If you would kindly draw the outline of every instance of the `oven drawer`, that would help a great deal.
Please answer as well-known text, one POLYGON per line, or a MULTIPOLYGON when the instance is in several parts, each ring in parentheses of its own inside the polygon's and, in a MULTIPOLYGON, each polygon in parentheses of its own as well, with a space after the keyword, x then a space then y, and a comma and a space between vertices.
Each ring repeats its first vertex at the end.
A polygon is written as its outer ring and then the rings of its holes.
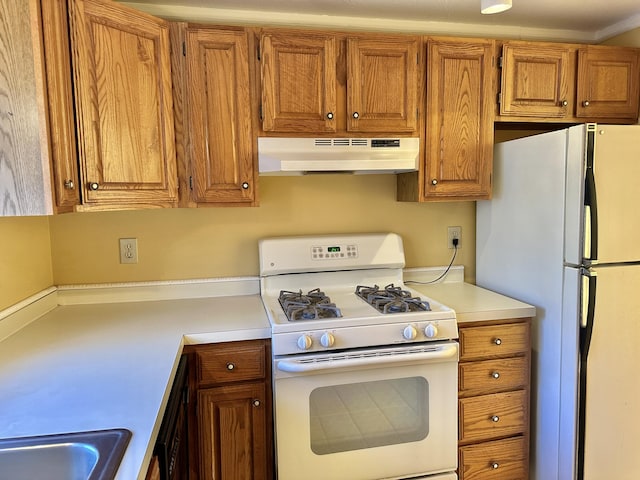
POLYGON ((264 379, 266 374, 266 343, 262 340, 223 343, 199 346, 196 352, 197 356, 197 376, 199 386, 228 383, 232 382, 264 379))
POLYGON ((480 361, 468 363, 461 363, 459 366, 459 392, 461 396, 467 396, 500 392, 500 391, 515 390, 520 388, 524 388, 528 385, 529 377, 529 364, 527 356, 480 361))
POLYGON ((520 437, 503 440, 481 443, 460 448, 459 471, 459 480, 519 480, 527 478, 528 471, 525 439, 520 437))
POLYGON ((460 349, 460 361, 476 359, 509 356, 526 353, 529 345, 529 325, 525 323, 488 326, 465 328, 461 328, 459 333, 460 349))
POLYGON ((500 393, 460 399, 459 404, 460 410, 459 437, 460 443, 510 436, 524 432, 527 423, 528 411, 527 390, 519 390, 512 392, 500 393))

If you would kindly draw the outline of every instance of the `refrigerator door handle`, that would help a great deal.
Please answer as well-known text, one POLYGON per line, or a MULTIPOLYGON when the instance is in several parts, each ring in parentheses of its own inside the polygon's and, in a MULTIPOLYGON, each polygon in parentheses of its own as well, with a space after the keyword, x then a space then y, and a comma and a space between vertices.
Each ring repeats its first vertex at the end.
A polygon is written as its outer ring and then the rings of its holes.
POLYGON ((589 265, 598 259, 598 228, 597 199, 594 170, 595 128, 587 129, 586 136, 585 175, 584 202, 584 225, 585 243, 583 255, 585 264, 589 265))
POLYGON ((581 315, 579 334, 579 373, 578 406, 577 449, 576 469, 577 471, 576 480, 584 480, 585 454, 585 433, 586 421, 587 365, 588 356, 594 324, 597 283, 597 276, 595 271, 588 269, 582 269, 581 274, 586 284, 582 291, 583 298, 587 300, 581 315))

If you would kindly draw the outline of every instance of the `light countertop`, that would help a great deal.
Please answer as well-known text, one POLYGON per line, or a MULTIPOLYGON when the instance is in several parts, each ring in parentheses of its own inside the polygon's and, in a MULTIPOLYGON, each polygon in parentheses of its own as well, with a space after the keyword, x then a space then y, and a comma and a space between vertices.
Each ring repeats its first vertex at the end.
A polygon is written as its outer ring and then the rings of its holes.
MULTIPOLYGON (((259 295, 258 278, 207 281, 179 285, 157 284, 54 289, 35 304, 47 302, 51 305, 35 308, 37 319, 17 330, 15 319, 0 316, 0 327, 4 324, 18 331, 0 342, 0 438, 119 428, 128 428, 133 434, 118 472, 117 480, 144 479, 165 408, 174 374, 184 345, 270 338, 271 329, 259 295)), ((411 284, 412 288, 454 309, 460 322, 528 317, 534 316, 536 310, 529 305, 460 281, 428 285, 411 284)), ((417 270, 406 276, 420 281, 426 274, 417 270)), ((25 314, 18 311, 13 317, 25 314)))

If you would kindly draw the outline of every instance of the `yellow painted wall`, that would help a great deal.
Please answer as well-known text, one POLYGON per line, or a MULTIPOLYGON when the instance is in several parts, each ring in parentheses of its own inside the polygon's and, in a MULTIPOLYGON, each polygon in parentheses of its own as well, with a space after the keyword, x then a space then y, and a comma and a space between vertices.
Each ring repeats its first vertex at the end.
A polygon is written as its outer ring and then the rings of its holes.
POLYGON ((447 264, 453 251, 446 248, 447 226, 462 226, 462 248, 455 263, 465 265, 467 277, 473 280, 475 263, 475 204, 471 202, 420 204, 395 202, 395 175, 323 175, 298 177, 259 177, 260 208, 213 208, 81 213, 54 217, 51 221, 54 284, 74 284, 258 275, 258 238, 285 235, 394 231, 404 238, 407 266, 426 266, 447 264), (138 237, 139 264, 119 264, 118 239, 123 237, 138 237))
POLYGON ((603 44, 622 46, 640 47, 640 28, 636 28, 634 29, 619 35, 607 40, 603 44))
POLYGON ((53 281, 50 244, 49 221, 48 217, 0 217, 0 311, 52 285, 53 281))

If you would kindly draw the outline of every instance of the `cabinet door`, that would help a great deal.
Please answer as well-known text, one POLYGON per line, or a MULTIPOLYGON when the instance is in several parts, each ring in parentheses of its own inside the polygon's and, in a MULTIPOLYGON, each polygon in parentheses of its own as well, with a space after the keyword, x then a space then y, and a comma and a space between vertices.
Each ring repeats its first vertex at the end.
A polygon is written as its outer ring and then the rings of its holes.
POLYGON ((247 34, 243 30, 219 30, 203 28, 188 28, 186 37, 187 73, 187 134, 190 138, 188 149, 193 180, 193 196, 196 203, 253 203, 255 196, 253 151, 251 123, 250 93, 247 34))
POLYGON ((414 38, 397 38, 384 36, 382 40, 359 38, 347 38, 347 92, 347 130, 366 132, 412 132, 416 130, 418 113, 417 102, 419 88, 418 77, 418 40, 414 38))
POLYGON ((236 479, 267 480, 267 414, 266 389, 264 383, 244 383, 239 384, 200 390, 198 394, 198 402, 201 456, 201 480, 236 479))
POLYGON ((0 216, 53 214, 49 158, 43 59, 40 40, 41 26, 39 15, 39 0, 0 0, 0 73, 0 216))
POLYGON ((570 50, 565 46, 540 43, 516 42, 506 42, 503 48, 502 55, 502 68, 500 114, 507 115, 545 117, 566 117, 572 110, 573 102, 569 95, 569 85, 575 80, 570 68, 570 50))
POLYGON ((317 34, 290 34, 266 33, 261 38, 262 104, 263 130, 269 132, 311 133, 336 131, 336 41, 334 37, 317 34))
POLYGON ((597 47, 589 46, 578 50, 578 75, 576 116, 594 118, 618 118, 637 119, 640 96, 640 50, 636 49, 616 47, 597 47))
POLYGON ((427 199, 489 199, 491 194, 491 170, 492 164, 494 107, 493 103, 494 71, 494 41, 473 39, 430 39, 428 43, 426 157, 425 192, 427 199))
POLYGON ((177 184, 171 86, 168 25, 165 21, 110 1, 100 0, 71 0, 71 6, 73 67, 76 90, 76 107, 78 118, 78 137, 83 183, 83 204, 96 206, 125 205, 174 206, 177 200, 177 184))

